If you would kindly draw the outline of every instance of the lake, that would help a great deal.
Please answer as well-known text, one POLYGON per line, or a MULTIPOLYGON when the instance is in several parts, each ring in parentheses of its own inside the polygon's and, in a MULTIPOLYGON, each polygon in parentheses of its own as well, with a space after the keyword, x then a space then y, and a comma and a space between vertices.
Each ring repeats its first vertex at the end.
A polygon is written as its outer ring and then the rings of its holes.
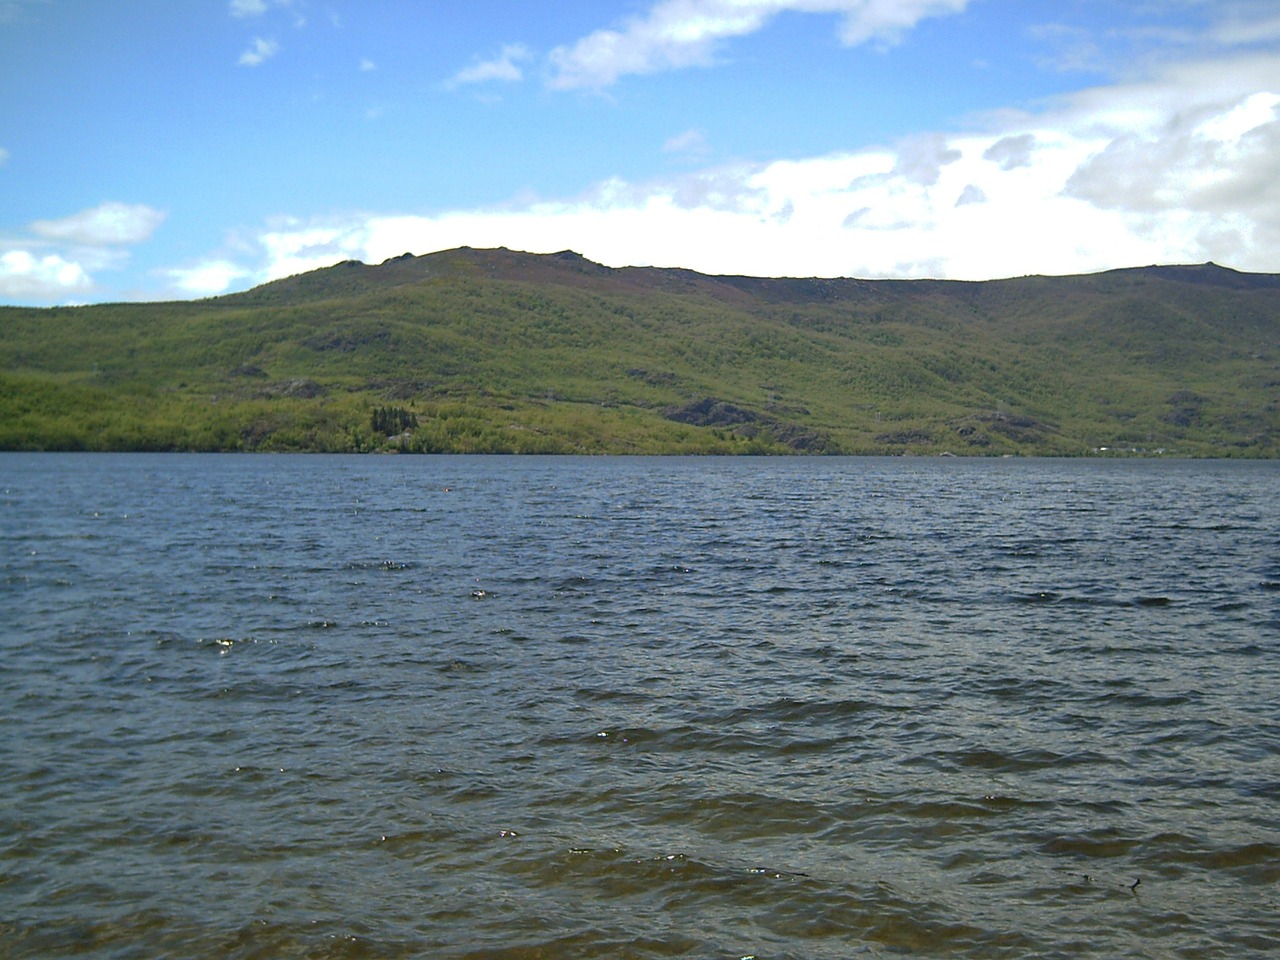
POLYGON ((0 954, 10 958, 532 958, 1169 957, 1236 959, 1280 950, 1280 462, 1132 460, 531 458, 0 454, 0 954))

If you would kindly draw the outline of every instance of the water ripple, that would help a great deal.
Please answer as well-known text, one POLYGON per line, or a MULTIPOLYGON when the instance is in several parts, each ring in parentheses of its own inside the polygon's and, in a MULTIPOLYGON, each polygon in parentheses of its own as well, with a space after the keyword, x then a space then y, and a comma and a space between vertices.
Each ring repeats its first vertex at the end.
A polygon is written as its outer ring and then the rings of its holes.
POLYGON ((0 798, 0 934, 8 956, 575 958, 744 957, 1241 957, 1279 951, 1280 647, 1276 645, 1280 471, 1274 464, 1006 461, 2 456, 6 552, 0 555, 0 798))

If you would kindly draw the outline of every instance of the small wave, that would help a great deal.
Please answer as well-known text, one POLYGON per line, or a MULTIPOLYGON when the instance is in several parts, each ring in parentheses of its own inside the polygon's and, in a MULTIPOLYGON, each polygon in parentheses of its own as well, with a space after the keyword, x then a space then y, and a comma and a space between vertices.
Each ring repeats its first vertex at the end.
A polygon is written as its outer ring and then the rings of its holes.
POLYGON ((976 675, 963 679, 958 685, 959 689, 968 690, 985 697, 1016 703, 1024 702, 1037 704, 1046 703, 1059 704, 1074 698, 1077 688, 1073 683, 1041 677, 1016 677, 1006 676, 996 677, 976 675))
POLYGON ((1091 698, 1090 702, 1112 706, 1151 708, 1168 708, 1184 705, 1202 699, 1196 691, 1164 695, 1144 692, 1120 692, 1108 691, 1091 698))
POLYGON ((686 804, 681 819, 687 816, 690 823, 700 830, 722 839, 742 839, 817 834, 837 826, 839 821, 823 803, 759 793, 735 793, 697 798, 686 804))
POLYGON ((1237 845, 1211 844, 1199 839, 1178 833, 1165 833, 1151 838, 1143 843, 1134 861, 1152 871, 1161 870, 1176 876, 1189 867, 1228 873, 1245 882, 1262 885, 1274 884, 1280 877, 1280 844, 1262 841, 1237 845))
POLYGON ((873 701, 858 699, 830 700, 806 700, 784 697, 763 704, 740 707, 717 716, 705 718, 708 725, 719 726, 727 724, 766 723, 783 724, 842 722, 869 712, 882 709, 882 705, 873 701))
POLYGON ((702 891, 713 892, 719 889, 760 884, 764 879, 782 879, 801 875, 785 868, 717 864, 681 850, 639 853, 623 846, 601 846, 583 844, 553 849, 530 846, 530 850, 516 849, 504 864, 505 871, 519 875, 535 886, 547 885, 553 888, 582 888, 593 896, 606 899, 657 896, 659 904, 675 896, 686 896, 702 891))
POLYGON ((552 584, 550 589, 556 594, 571 594, 590 591, 598 587, 604 587, 609 582, 604 578, 579 575, 564 578, 552 584))
POLYGON ((1005 796, 990 795, 976 798, 940 798, 917 801, 894 800, 865 808, 874 812, 914 819, 948 821, 971 819, 979 820, 1053 808, 1053 804, 1047 801, 1029 800, 1005 796))
POLYGON ((1280 878, 1280 844, 1265 842, 1258 842, 1239 846, 1207 851, 1200 856, 1200 862, 1206 867, 1213 869, 1240 871, 1256 875, 1252 877, 1255 881, 1270 883, 1280 878), (1259 876, 1252 868, 1262 868, 1259 876))
POLYGON ((603 687, 581 687, 574 691, 574 697, 590 702, 609 703, 626 703, 638 705, 648 703, 651 698, 647 695, 634 691, 603 687))
POLYGON ((942 769, 971 768, 1005 772, 1018 772, 1103 763, 1108 762, 1106 757, 1092 751, 1080 751, 1072 753, 1063 753, 1035 748, 1006 752, 983 748, 952 751, 940 751, 913 758, 915 762, 942 769))
POLYGON ((1119 836, 1110 831, 1099 831, 1088 834, 1073 836, 1056 836, 1041 843, 1040 850, 1045 853, 1057 856, 1070 856, 1082 858, 1113 858, 1127 855, 1142 844, 1140 839, 1119 836))
POLYGON ((1043 956, 1043 946, 1021 933, 982 927, 959 915, 948 905, 917 893, 909 896, 885 880, 848 886, 805 880, 794 888, 796 896, 784 887, 759 919, 771 932, 801 946, 797 955, 805 956, 804 944, 844 943, 844 951, 832 955, 849 956, 849 943, 861 943, 871 956, 879 956, 878 948, 906 956, 1043 956))
POLYGON ((775 752, 784 747, 773 735, 734 731, 712 731, 699 726, 685 724, 667 729, 633 728, 602 731, 595 736, 600 743, 641 746, 673 752, 736 754, 750 753, 763 755, 775 752))
POLYGON ((1240 601, 1226 601, 1213 605, 1212 610, 1216 613, 1231 613, 1249 609, 1253 605, 1247 601, 1242 600, 1240 601))
POLYGON ((1027 594, 1021 594, 1013 595, 1012 599, 1016 602, 1035 604, 1046 603, 1055 603, 1063 600, 1065 596, 1054 591, 1049 591, 1045 590, 1027 594))

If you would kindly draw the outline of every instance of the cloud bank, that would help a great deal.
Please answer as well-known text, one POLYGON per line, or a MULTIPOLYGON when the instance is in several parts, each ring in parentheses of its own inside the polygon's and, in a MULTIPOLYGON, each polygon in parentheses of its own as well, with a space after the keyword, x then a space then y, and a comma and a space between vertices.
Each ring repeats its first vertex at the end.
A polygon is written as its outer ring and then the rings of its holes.
MULTIPOLYGON (((1269 3, 1168 0, 1214 12, 1206 30, 1163 38, 1158 50, 1115 71, 1125 77, 1024 109, 959 119, 955 128, 823 155, 745 162, 706 160, 716 154, 705 130, 675 126, 652 143, 653 154, 666 154, 669 173, 648 178, 605 177, 576 193, 469 209, 355 212, 310 218, 295 211, 231 233, 225 247, 199 259, 156 269, 173 295, 206 296, 351 259, 376 262, 407 251, 422 253, 464 245, 551 252, 569 247, 607 265, 671 265, 712 273, 976 279, 1034 273, 1075 273, 1150 263, 1217 261, 1241 269, 1280 273, 1280 80, 1280 60, 1271 48, 1280 37, 1280 18, 1269 3)), ((629 75, 713 62, 722 43, 762 28, 784 11, 836 16, 844 43, 891 43, 925 18, 960 13, 968 0, 660 0, 632 19, 557 49, 549 82, 564 89, 601 88, 629 75)), ((22 237, 0 239, 0 292, 13 297, 66 298, 93 290, 95 273, 118 268, 160 226, 165 214, 145 205, 108 202, 66 217, 29 223, 22 237)), ((534 54, 514 43, 454 74, 450 85, 522 80, 534 54)), ((245 18, 286 6, 279 0, 231 0, 245 18)))
MULTIPOLYGON (((426 215, 365 215, 319 221, 280 220, 258 233, 258 264, 248 274, 255 283, 353 258, 373 263, 405 251, 420 253, 456 246, 504 246, 544 253, 569 247, 608 265, 675 265, 710 273, 978 279, 1036 273, 1074 273, 1151 263, 1216 261, 1245 270, 1280 271, 1280 95, 1280 61, 1262 54, 1168 66, 1145 80, 1091 89, 1058 100, 1039 113, 1008 113, 974 122, 966 132, 924 134, 887 146, 775 162, 725 164, 643 182, 609 178, 575 197, 426 215)), ((657 146, 671 150, 697 145, 698 137, 690 131, 657 146)))

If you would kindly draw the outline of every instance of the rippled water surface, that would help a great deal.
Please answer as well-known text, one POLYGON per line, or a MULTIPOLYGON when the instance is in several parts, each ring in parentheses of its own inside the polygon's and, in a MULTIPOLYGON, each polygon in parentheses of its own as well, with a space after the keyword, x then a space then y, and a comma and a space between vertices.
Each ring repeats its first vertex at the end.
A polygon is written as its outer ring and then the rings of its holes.
POLYGON ((1239 957, 1275 955, 1280 934, 1280 464, 1250 463, 812 459, 594 459, 8 455, 0 456, 0 949, 4 957, 450 958, 1239 957))

